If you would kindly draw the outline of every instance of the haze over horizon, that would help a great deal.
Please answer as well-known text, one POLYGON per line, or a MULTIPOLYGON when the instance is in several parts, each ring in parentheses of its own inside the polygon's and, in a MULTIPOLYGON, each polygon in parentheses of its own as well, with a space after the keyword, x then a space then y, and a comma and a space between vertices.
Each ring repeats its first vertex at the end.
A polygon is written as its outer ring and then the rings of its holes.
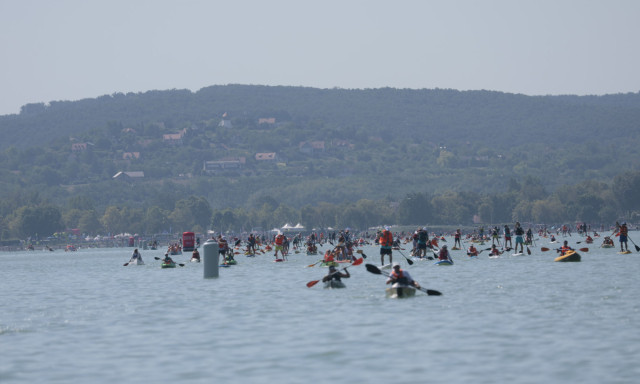
POLYGON ((640 34, 640 2, 632 0, 553 0, 423 1, 411 0, 392 2, 377 0, 328 1, 311 3, 292 0, 186 1, 156 0, 87 2, 78 0, 47 1, 41 0, 0 0, 0 36, 4 59, 0 75, 0 115, 19 113, 21 106, 32 103, 93 98, 108 94, 174 89, 198 90, 212 85, 241 84, 363 89, 384 87, 422 89, 486 90, 533 95, 599 95, 640 91, 640 53, 635 40, 640 34))

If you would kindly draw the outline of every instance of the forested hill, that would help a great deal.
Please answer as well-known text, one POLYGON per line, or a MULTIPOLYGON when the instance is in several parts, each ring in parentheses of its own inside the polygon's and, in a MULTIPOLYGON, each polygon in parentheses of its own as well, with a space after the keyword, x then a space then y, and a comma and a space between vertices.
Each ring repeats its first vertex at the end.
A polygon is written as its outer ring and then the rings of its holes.
POLYGON ((360 130, 370 136, 401 137, 414 142, 435 142, 452 148, 467 141, 501 151, 521 145, 538 143, 558 148, 591 142, 600 145, 604 143, 619 144, 621 140, 637 143, 640 118, 640 93, 599 96, 529 96, 486 91, 426 90, 394 89, 390 88, 357 90, 239 85, 206 87, 194 93, 186 89, 110 95, 77 101, 55 101, 22 106, 21 114, 0 116, 1 150, 10 146, 20 147, 41 146, 61 137, 74 137, 91 130, 105 127, 108 122, 118 122, 128 127, 162 121, 168 128, 181 129, 185 124, 218 119, 226 112, 231 119, 245 119, 253 124, 261 117, 275 117, 278 122, 286 121, 338 130, 360 130))
POLYGON ((339 203, 363 198, 399 200, 410 193, 445 193, 449 191, 472 191, 476 193, 501 193, 519 182, 542 186, 545 196, 561 186, 591 180, 609 184, 617 174, 640 169, 640 93, 599 96, 530 96, 487 91, 384 89, 348 90, 277 86, 230 85, 206 87, 198 91, 174 90, 108 95, 92 99, 23 105, 20 114, 0 116, 0 193, 22 197, 30 189, 40 197, 62 205, 69 192, 89 196, 102 208, 112 204, 144 204, 160 201, 169 206, 183 195, 204 196, 214 208, 257 206, 266 196, 299 208, 311 202, 339 203), (136 172, 135 195, 113 180, 117 172, 136 172))

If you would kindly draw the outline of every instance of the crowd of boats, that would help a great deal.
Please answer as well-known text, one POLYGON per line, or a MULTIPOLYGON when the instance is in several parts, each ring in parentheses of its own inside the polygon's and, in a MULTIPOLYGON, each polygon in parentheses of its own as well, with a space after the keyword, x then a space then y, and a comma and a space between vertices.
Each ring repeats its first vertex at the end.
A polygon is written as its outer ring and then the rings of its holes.
MULTIPOLYGON (((517 230, 512 234, 508 228, 499 236, 496 226, 485 234, 479 231, 464 235, 458 230, 452 234, 427 234, 425 228, 418 228, 414 233, 398 232, 390 234, 391 244, 384 242, 385 232, 392 232, 387 227, 375 233, 350 234, 348 228, 330 236, 312 233, 304 237, 300 234, 290 238, 280 232, 269 239, 251 234, 245 240, 234 236, 229 239, 221 234, 209 241, 217 242, 220 256, 220 267, 228 267, 237 264, 236 255, 255 257, 261 255, 271 255, 274 262, 286 262, 291 254, 320 255, 321 259, 305 267, 327 267, 328 271, 324 277, 306 284, 310 288, 321 282, 326 289, 337 289, 347 287, 343 280, 351 277, 347 268, 361 265, 368 256, 363 252, 366 246, 388 247, 391 252, 381 252, 379 266, 369 262, 365 265, 368 272, 387 277, 386 296, 393 298, 413 297, 419 291, 432 295, 442 295, 439 291, 422 287, 412 279, 409 272, 402 269, 399 263, 391 263, 391 253, 399 254, 410 266, 416 261, 433 261, 434 266, 454 266, 453 252, 466 258, 472 259, 480 257, 483 252, 487 252, 487 257, 494 259, 504 255, 518 257, 532 254, 532 249, 544 252, 556 250, 555 262, 578 262, 582 260, 581 254, 589 251, 588 246, 576 249, 569 246, 569 239, 580 239, 571 244, 598 244, 602 248, 616 248, 614 238, 620 235, 620 231, 602 237, 598 232, 579 232, 575 238, 569 231, 538 231, 536 235, 517 230), (389 263, 384 264, 387 253, 389 263), (511 234, 516 238, 513 243, 511 234), (452 241, 452 247, 447 246, 452 241)), ((164 257, 153 257, 160 262, 161 268, 182 267, 186 264, 175 262, 170 256, 182 254, 182 241, 169 244, 164 257)), ((141 255, 136 248, 131 258, 124 266, 145 265, 141 255)), ((188 262, 198 263, 202 260, 198 250, 199 240, 197 245, 190 246, 191 255, 188 262)), ((629 254, 630 250, 622 248, 618 253, 629 254)), ((640 248, 634 243, 637 253, 640 248)))

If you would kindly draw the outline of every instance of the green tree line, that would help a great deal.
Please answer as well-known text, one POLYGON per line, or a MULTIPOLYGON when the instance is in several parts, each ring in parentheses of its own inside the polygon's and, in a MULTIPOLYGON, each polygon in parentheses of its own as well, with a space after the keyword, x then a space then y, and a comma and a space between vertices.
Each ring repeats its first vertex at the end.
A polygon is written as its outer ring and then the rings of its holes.
POLYGON ((143 234, 169 232, 178 233, 189 230, 202 233, 212 228, 215 232, 265 230, 281 227, 284 223, 300 223, 307 228, 347 228, 363 229, 388 224, 411 225, 473 225, 474 221, 489 224, 515 221, 554 224, 580 222, 609 224, 621 219, 638 220, 640 215, 640 200, 636 198, 640 186, 640 172, 626 172, 616 176, 611 184, 589 181, 564 186, 549 194, 539 180, 529 176, 521 181, 511 180, 506 191, 494 194, 482 194, 470 191, 461 192, 449 191, 439 194, 417 192, 406 194, 400 201, 362 199, 340 203, 319 202, 296 209, 271 197, 265 197, 256 202, 259 206, 251 210, 244 207, 212 209, 205 196, 193 196, 175 200, 169 210, 153 204, 147 207, 109 206, 102 212, 96 210, 90 198, 78 196, 68 199, 66 207, 56 206, 42 200, 38 195, 13 197, 2 201, 2 220, 0 224, 2 239, 46 237, 58 232, 76 228, 86 234, 116 234, 125 232, 143 234))

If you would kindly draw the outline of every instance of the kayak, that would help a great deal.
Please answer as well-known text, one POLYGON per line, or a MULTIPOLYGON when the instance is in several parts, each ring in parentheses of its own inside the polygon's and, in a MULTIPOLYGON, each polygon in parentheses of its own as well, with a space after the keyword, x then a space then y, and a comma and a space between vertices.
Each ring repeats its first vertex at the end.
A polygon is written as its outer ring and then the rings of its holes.
POLYGON ((521 256, 525 254, 523 253, 516 253, 512 254, 512 256, 521 256))
POLYGON ((324 283, 324 288, 330 289, 345 288, 346 288, 346 285, 341 281, 333 280, 331 280, 324 283))
POLYGON ((225 264, 232 265, 236 265, 237 263, 238 262, 234 259, 232 260, 227 260, 226 259, 225 264))
POLYGON ((613 248, 616 246, 613 244, 603 244, 602 243, 601 248, 613 248))
POLYGON ((386 288, 385 292, 387 298, 407 298, 415 296, 416 290, 414 287, 403 285, 394 284, 392 287, 386 288))
MULTIPOLYGON (((332 262, 323 262, 319 265, 322 267, 327 267, 334 266, 334 267, 338 266, 338 263, 334 261, 330 261, 332 262)), ((276 261, 278 261, 277 259, 276 261)))
POLYGON ((620 252, 617 253, 621 254, 631 254, 632 252, 628 250, 620 252))
POLYGON ((440 260, 433 263, 436 265, 446 266, 447 265, 453 265, 453 261, 451 260, 440 260))
POLYGON ((161 264, 161 268, 174 268, 176 267, 176 263, 174 262, 164 262, 161 264))
POLYGON ((202 261, 198 258, 192 258, 191 257, 190 262, 194 263, 198 263, 202 261))
POLYGON ((555 258, 554 261, 559 262, 577 262, 581 261, 581 255, 574 251, 568 251, 565 255, 555 258))
POLYGON ((139 257, 130 261, 129 260, 128 266, 135 265, 144 265, 144 264, 143 260, 139 257))

